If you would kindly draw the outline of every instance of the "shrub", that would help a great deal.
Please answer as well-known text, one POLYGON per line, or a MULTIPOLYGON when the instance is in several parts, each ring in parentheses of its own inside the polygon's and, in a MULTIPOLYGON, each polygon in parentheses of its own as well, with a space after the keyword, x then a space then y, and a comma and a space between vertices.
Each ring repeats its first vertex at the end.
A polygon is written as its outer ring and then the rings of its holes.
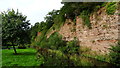
POLYGON ((90 11, 86 10, 85 10, 80 14, 80 18, 81 16, 84 22, 83 24, 90 28, 91 28, 90 19, 89 20, 90 11))
POLYGON ((56 16, 54 20, 55 23, 60 23, 65 22, 65 19, 64 14, 60 14, 56 16))
POLYGON ((118 66, 120 66, 120 42, 115 46, 113 46, 110 48, 111 52, 110 51, 111 62, 117 65, 118 66))
POLYGON ((79 48, 78 41, 75 39, 71 41, 68 41, 66 47, 64 47, 64 51, 62 51, 66 54, 71 54, 69 55, 74 54, 79 54, 79 48))
POLYGON ((79 48, 77 39, 75 39, 71 41, 67 42, 62 40, 62 36, 60 35, 58 34, 60 33, 54 32, 53 35, 52 33, 48 39, 45 37, 42 38, 43 37, 39 36, 43 39, 41 39, 37 40, 36 44, 40 46, 39 47, 42 49, 38 49, 38 51, 37 56, 40 61, 43 61, 41 66, 47 66, 45 65, 50 66, 73 66, 78 65, 77 62, 80 62, 73 59, 71 61, 70 57, 72 53, 72 55, 74 54, 78 54, 78 52, 79 48))
POLYGON ((38 36, 36 41, 34 41, 34 46, 40 46, 42 48, 46 48, 47 46, 47 42, 46 44, 47 40, 46 36, 42 35, 40 36, 38 36))
POLYGON ((45 31, 42 31, 40 35, 35 38, 35 41, 32 42, 32 46, 39 46, 43 48, 46 48, 47 46, 47 42, 46 44, 47 40, 46 34, 47 30, 43 30, 45 31))
POLYGON ((54 23, 52 27, 53 27, 57 30, 59 30, 62 25, 64 24, 65 20, 64 14, 58 14, 60 15, 56 15, 56 17, 54 19, 54 23))
POLYGON ((86 54, 86 53, 91 51, 91 49, 90 48, 85 46, 81 46, 80 49, 80 53, 82 54, 86 54))
POLYGON ((72 55, 70 58, 74 63, 75 66, 83 66, 81 64, 81 60, 80 56, 76 55, 72 55))
POLYGON ((44 53, 40 54, 39 53, 39 58, 37 58, 41 61, 42 59, 43 63, 42 62, 41 66, 74 66, 74 62, 65 56, 61 51, 55 50, 48 50, 48 52, 41 51, 44 53))
POLYGON ((76 24, 76 19, 75 17, 73 21, 75 27, 76 24))
POLYGON ((106 10, 107 14, 112 15, 114 14, 116 9, 117 9, 117 5, 116 2, 110 2, 112 3, 108 3, 106 7, 106 10))
POLYGON ((43 48, 47 48, 48 47, 48 43, 46 43, 47 41, 46 35, 45 38, 44 36, 42 40, 37 42, 39 44, 36 44, 43 48))
POLYGON ((65 45, 65 43, 62 39, 62 36, 61 36, 56 32, 52 34, 48 39, 48 44, 50 49, 53 49, 58 50, 60 48, 65 45))

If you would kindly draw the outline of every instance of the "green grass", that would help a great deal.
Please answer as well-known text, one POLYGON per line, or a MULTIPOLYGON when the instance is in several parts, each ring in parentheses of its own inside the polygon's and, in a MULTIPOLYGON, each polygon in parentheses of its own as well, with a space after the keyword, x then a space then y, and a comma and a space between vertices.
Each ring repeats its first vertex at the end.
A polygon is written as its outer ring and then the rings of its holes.
MULTIPOLYGON (((7 49, 2 50, 2 66, 41 66, 39 65, 43 63, 43 60, 40 60, 40 61, 36 59, 36 50, 34 49, 29 48, 27 49, 17 49, 17 51, 18 55, 14 55, 14 50, 12 49, 9 50, 7 49)), ((95 65, 97 66, 102 65, 104 66, 109 65, 105 62, 106 63, 97 60, 95 59, 89 58, 82 56, 81 57, 76 55, 74 56, 75 55, 71 55, 70 58, 73 62, 74 60, 75 65, 78 66, 95 66, 95 65)), ((56 51, 55 51, 57 54, 57 56, 61 56, 62 54, 62 52, 56 51)), ((52 59, 53 58, 49 59, 52 60, 52 59)), ((57 60, 56 62, 58 62, 57 60)), ((55 60, 54 61, 55 63, 55 60)))
POLYGON ((7 50, 9 49, 2 50, 2 66, 39 66, 40 65, 40 61, 39 63, 36 58, 36 53, 35 55, 36 51, 35 49, 29 49, 31 48, 27 49, 17 49, 17 51, 18 55, 14 55, 13 53, 14 53, 13 49, 7 50))

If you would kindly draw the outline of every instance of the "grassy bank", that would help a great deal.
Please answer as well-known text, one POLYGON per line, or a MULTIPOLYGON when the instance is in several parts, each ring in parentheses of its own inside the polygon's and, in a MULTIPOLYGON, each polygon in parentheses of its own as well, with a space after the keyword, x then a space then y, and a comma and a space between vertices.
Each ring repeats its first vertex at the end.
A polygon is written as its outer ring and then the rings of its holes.
POLYGON ((13 49, 7 50, 9 49, 3 49, 2 52, 2 66, 38 66, 41 64, 37 61, 36 57, 36 53, 35 55, 36 51, 35 49, 29 49, 31 48, 27 49, 17 49, 17 51, 18 55, 14 55, 13 53, 14 53, 13 49))

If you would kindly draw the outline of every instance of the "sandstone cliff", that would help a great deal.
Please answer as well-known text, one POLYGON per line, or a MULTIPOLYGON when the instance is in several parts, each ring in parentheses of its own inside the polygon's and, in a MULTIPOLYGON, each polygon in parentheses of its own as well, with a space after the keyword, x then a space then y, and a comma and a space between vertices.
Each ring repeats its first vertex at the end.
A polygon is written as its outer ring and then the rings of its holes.
MULTIPOLYGON (((116 11, 114 15, 109 15, 106 13, 106 9, 104 7, 102 8, 98 11, 91 14, 90 17, 91 28, 92 27, 90 30, 87 26, 83 25, 83 22, 85 21, 81 20, 83 19, 77 16, 76 18, 76 22, 75 22, 77 24, 73 24, 75 23, 72 20, 68 19, 66 19, 65 23, 60 29, 58 32, 63 36, 63 40, 69 41, 74 39, 75 37, 78 38, 80 46, 86 46, 90 48, 92 49, 90 50, 96 51, 102 53, 108 53, 109 51, 110 45, 115 45, 117 43, 118 39, 118 32, 119 34, 118 30, 119 32, 118 27, 119 26, 118 23, 119 15, 117 14, 118 12, 118 10, 116 11)), ((53 30, 47 35, 49 38, 49 34, 50 35, 54 32, 56 31, 54 30, 53 30)))

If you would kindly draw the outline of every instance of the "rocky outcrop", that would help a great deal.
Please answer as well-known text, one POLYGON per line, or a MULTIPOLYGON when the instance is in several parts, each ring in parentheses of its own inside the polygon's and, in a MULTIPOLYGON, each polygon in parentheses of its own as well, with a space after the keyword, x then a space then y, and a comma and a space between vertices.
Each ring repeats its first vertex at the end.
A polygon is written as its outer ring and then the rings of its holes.
POLYGON ((93 12, 95 13, 91 14, 90 18, 90 22, 92 27, 92 29, 89 29, 87 26, 83 25, 83 21, 82 18, 76 17, 76 25, 73 24, 75 23, 68 19, 67 19, 65 23, 61 28, 59 32, 63 37, 63 40, 69 41, 74 39, 74 37, 77 37, 80 43, 78 43, 82 46, 86 46, 90 47, 93 51, 96 51, 102 53, 108 53, 109 51, 110 45, 115 45, 117 43, 118 39, 118 15, 115 14, 119 11, 115 11, 117 12, 113 15, 109 15, 105 12, 105 8, 101 8, 98 12, 93 12))
POLYGON ((69 41, 74 39, 75 36, 76 38, 76 26, 74 25, 74 21, 73 23, 70 19, 67 19, 65 23, 61 28, 59 32, 63 37, 63 40, 69 41))

